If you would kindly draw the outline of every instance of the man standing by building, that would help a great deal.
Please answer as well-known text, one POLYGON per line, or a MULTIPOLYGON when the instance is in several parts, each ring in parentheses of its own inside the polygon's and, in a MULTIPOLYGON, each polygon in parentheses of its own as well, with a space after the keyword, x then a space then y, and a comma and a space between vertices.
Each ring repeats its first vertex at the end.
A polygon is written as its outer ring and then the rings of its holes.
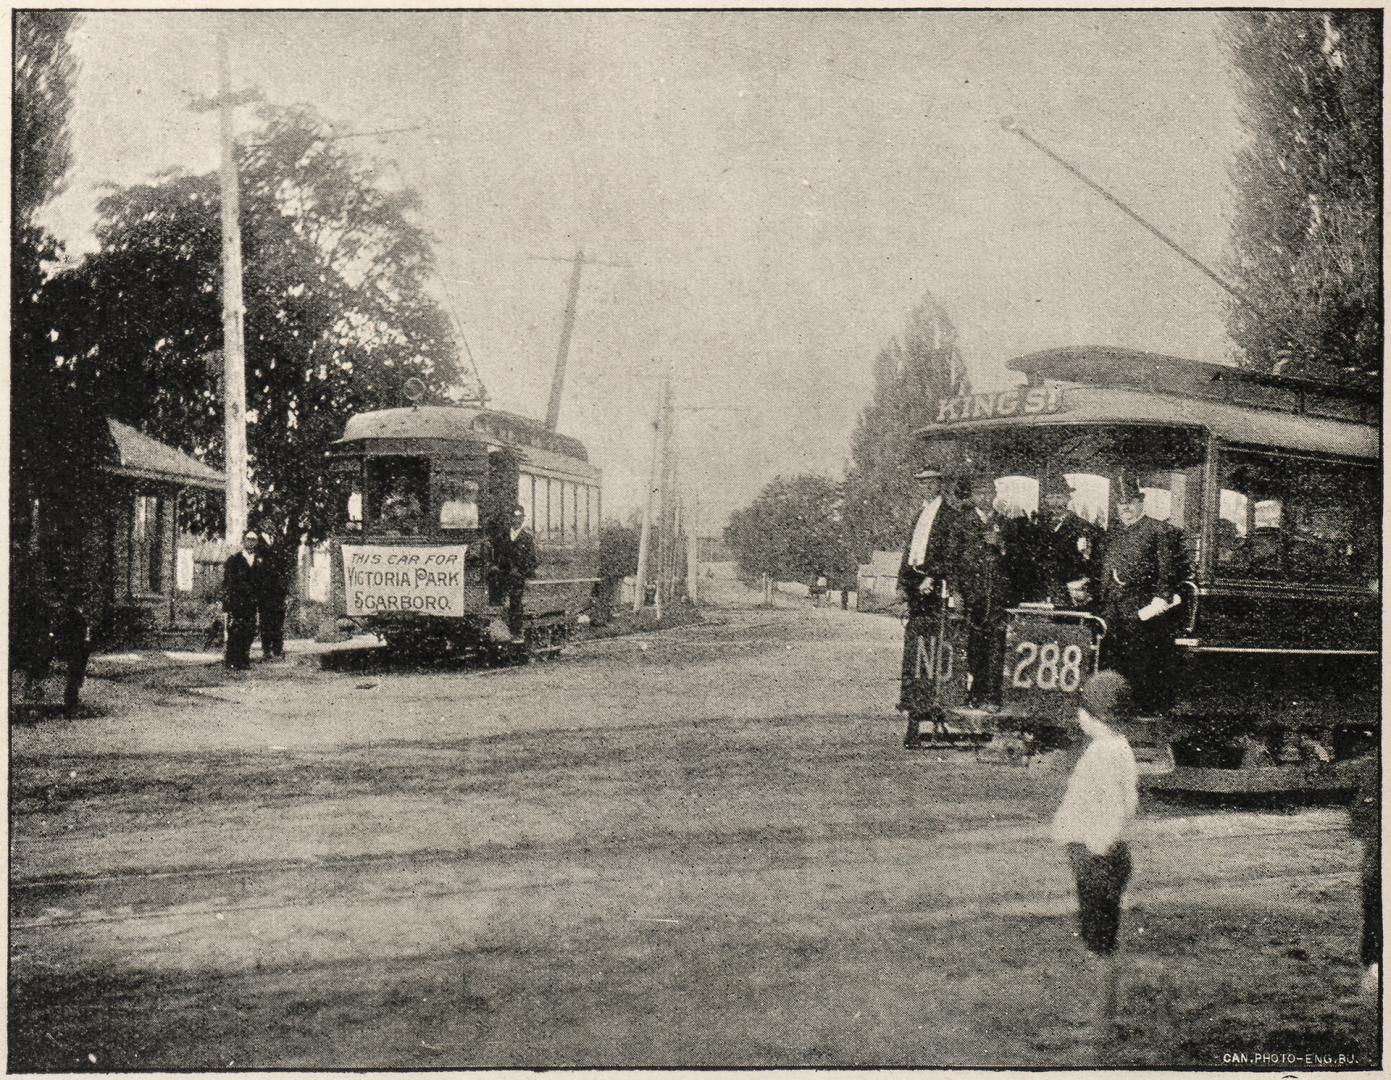
POLYGON ((523 643, 523 602, 526 583, 536 572, 538 561, 534 540, 529 532, 524 529, 525 509, 520 503, 512 507, 510 523, 497 531, 492 538, 493 562, 490 602, 496 604, 506 601, 508 627, 515 645, 523 643))
POLYGON ((901 693, 898 709, 908 714, 904 746, 916 745, 923 720, 939 725, 942 717, 938 680, 950 667, 951 651, 946 641, 946 618, 952 579, 958 576, 955 568, 959 512, 944 500, 944 476, 941 470, 928 466, 914 475, 922 502, 898 571, 898 588, 907 601, 908 612, 901 670, 901 693))
POLYGON ((1135 477, 1126 475, 1116 485, 1117 520, 1108 533, 1101 568, 1101 613, 1108 627, 1103 647, 1102 667, 1113 669, 1126 677, 1132 688, 1136 707, 1141 715, 1156 715, 1166 710, 1172 698, 1175 610, 1181 602, 1179 586, 1190 574, 1181 532, 1169 525, 1144 515, 1144 495, 1135 477))
POLYGON ((250 649, 256 634, 258 605, 261 599, 263 569, 259 554, 260 537, 256 531, 247 529, 242 538, 242 549, 229 557, 224 564, 223 609, 227 616, 226 643, 224 663, 231 670, 246 670, 250 668, 250 649))
POLYGON ((264 542, 258 553, 258 562, 262 565, 258 603, 258 615, 262 654, 265 659, 283 659, 284 640, 283 633, 290 568, 286 554, 289 544, 274 542, 277 535, 273 528, 267 528, 264 533, 264 542))

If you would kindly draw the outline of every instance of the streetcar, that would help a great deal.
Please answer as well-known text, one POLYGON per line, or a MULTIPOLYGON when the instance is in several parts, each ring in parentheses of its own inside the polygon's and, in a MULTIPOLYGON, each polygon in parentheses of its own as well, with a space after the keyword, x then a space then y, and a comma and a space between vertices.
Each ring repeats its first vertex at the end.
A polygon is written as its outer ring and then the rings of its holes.
MULTIPOLYGON (((1039 481, 1047 469, 1061 469, 1071 490, 1069 509, 1103 531, 1114 521, 1113 496, 1122 473, 1139 478, 1146 514, 1179 529, 1192 572, 1181 584, 1173 621, 1172 704, 1159 715, 1137 717, 1128 734, 1148 750, 1150 786, 1217 793, 1344 787, 1348 781, 1343 762, 1376 748, 1380 706, 1381 519, 1380 400, 1373 392, 1115 348, 1067 348, 1034 353, 1009 362, 1025 382, 1006 391, 942 399, 934 403, 933 422, 914 434, 926 459, 996 481, 996 512, 1023 523, 1037 518, 1039 481)), ((918 660, 912 674, 935 696, 938 728, 1028 749, 1062 743, 1082 685, 1104 656, 1105 622, 1094 604, 1019 594, 1005 609, 1001 698, 986 710, 965 707, 969 688, 961 614, 944 605, 938 629, 916 643, 918 660)))
POLYGON ((377 633, 392 652, 420 658, 455 656, 498 659, 547 656, 557 653, 578 622, 598 611, 598 540, 602 508, 601 471, 589 463, 583 443, 523 416, 484 407, 413 405, 354 414, 326 453, 328 477, 335 505, 335 528, 330 538, 332 607, 340 625, 377 633), (538 570, 526 583, 521 643, 507 626, 507 598, 497 582, 492 552, 495 536, 509 528, 513 507, 522 505, 538 556, 538 570))

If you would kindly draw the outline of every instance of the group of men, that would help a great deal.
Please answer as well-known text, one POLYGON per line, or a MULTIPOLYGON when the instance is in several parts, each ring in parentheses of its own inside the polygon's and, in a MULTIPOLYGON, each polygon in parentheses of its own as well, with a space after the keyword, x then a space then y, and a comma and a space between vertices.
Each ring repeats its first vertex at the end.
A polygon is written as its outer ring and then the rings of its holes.
POLYGON ((1135 476, 1122 475, 1114 488, 1115 519, 1108 531, 1082 518, 1069 508, 1075 491, 1060 468, 1047 469, 1039 481, 1039 512, 1036 516, 1005 517, 995 507, 997 492, 991 476, 926 468, 915 475, 923 502, 900 566, 897 584, 907 599, 909 617, 903 659, 901 708, 911 715, 933 711, 920 676, 920 640, 934 637, 952 613, 964 618, 966 661, 970 675, 969 704, 992 708, 1001 700, 1007 608, 1025 602, 1050 603, 1056 608, 1097 613, 1107 624, 1099 666, 1120 671, 1134 688, 1137 706, 1151 716, 1166 709, 1173 681, 1173 639, 1180 584, 1190 573, 1181 531, 1144 514, 1144 494, 1135 476))
POLYGON ((288 585, 277 545, 267 543, 260 532, 249 528, 243 533, 241 550, 230 556, 224 564, 223 610, 226 616, 224 665, 232 670, 250 669, 250 651, 259 629, 263 658, 277 659, 283 656, 283 632, 288 585))

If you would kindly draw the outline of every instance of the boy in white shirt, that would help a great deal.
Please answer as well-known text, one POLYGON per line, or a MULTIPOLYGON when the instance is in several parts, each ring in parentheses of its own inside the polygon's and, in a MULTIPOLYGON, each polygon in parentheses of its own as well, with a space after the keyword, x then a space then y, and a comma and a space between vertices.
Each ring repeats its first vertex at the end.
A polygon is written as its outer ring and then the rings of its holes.
POLYGON ((1097 1036, 1104 1039, 1115 1012, 1117 993, 1115 956, 1122 897, 1131 874, 1131 856, 1124 838, 1136 812, 1138 801, 1138 775, 1134 755, 1125 737, 1108 725, 1132 715, 1131 689, 1123 676, 1110 670, 1097 673, 1084 686, 1077 719, 1090 741, 1073 772, 1053 822, 1053 838, 1066 847, 1078 892, 1078 924, 1084 943, 1097 960, 1099 988, 1097 1036))

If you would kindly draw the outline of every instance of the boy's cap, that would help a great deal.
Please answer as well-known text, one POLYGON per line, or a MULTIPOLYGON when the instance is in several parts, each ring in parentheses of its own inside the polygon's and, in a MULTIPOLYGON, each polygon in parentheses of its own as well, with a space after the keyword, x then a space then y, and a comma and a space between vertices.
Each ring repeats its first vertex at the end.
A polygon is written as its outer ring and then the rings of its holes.
POLYGON ((1083 704, 1090 713, 1099 719, 1105 720, 1129 718, 1132 711, 1132 699, 1131 688, 1127 680, 1116 671, 1104 670, 1091 677, 1082 689, 1083 704))

